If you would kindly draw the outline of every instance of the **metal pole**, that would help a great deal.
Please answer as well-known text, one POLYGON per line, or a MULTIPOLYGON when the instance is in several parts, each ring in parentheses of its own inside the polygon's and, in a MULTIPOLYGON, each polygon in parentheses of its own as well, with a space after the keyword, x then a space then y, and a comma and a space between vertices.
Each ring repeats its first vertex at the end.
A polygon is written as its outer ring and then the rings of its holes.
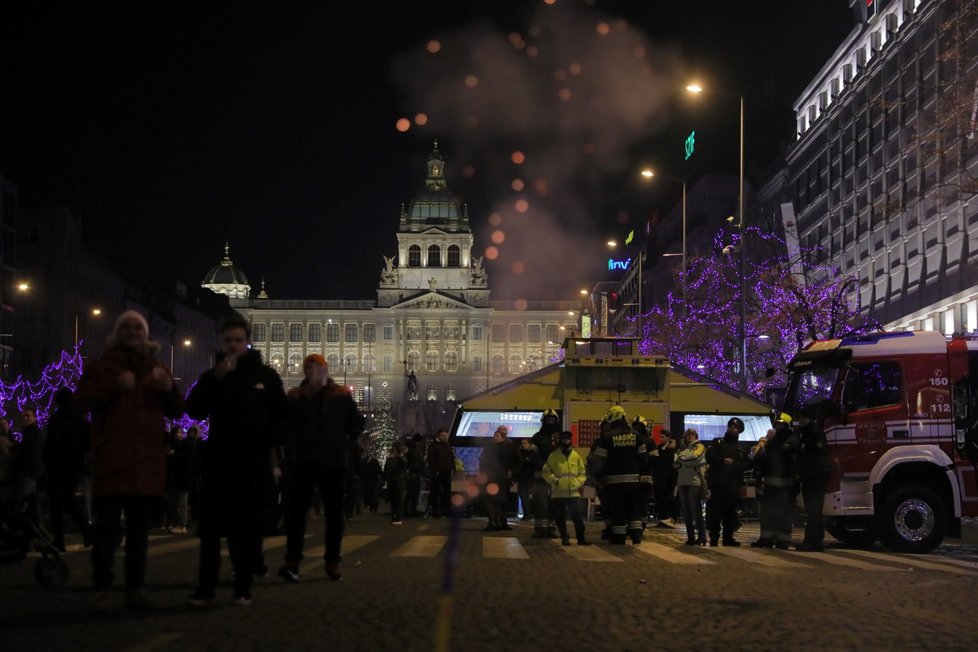
POLYGON ((746 329, 746 285, 745 281, 746 259, 746 239, 744 205, 744 99, 742 94, 740 100, 739 141, 739 193, 738 206, 740 237, 740 322, 739 328, 741 375, 741 391, 747 391, 748 385, 747 362, 746 329))
POLYGON ((77 348, 79 335, 79 318, 77 312, 74 317, 74 347, 77 348))
POLYGON ((682 179, 682 273, 682 291, 684 314, 688 311, 687 286, 686 276, 687 272, 687 221, 686 206, 686 182, 682 179))

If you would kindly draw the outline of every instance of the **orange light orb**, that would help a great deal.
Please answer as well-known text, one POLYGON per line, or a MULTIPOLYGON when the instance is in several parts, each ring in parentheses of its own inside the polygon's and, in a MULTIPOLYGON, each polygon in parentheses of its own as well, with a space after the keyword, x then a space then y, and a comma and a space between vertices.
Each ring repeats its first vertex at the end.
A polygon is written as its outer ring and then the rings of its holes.
POLYGON ((474 88, 478 83, 478 78, 474 75, 469 75, 465 77, 464 83, 466 87, 470 88, 474 88))
POLYGON ((485 257, 489 260, 496 260, 499 256, 499 249, 494 246, 490 246, 485 249, 485 257))
POLYGON ((499 226, 502 222, 502 216, 497 213, 493 213, 489 215, 488 221, 490 225, 495 226, 499 226))
POLYGON ((518 192, 522 191, 526 185, 522 179, 514 179, 511 183, 511 187, 513 191, 518 192))
POLYGON ((491 235, 491 239, 494 244, 502 244, 505 240, 505 235, 504 231, 500 230, 494 230, 491 235))
POLYGON ((514 204, 514 209, 519 213, 527 213, 529 206, 528 201, 524 199, 518 199, 514 204))
POLYGON ((415 123, 420 126, 426 125, 428 121, 428 116, 424 113, 418 113, 415 117, 415 123))
POLYGON ((582 71, 582 67, 580 63, 576 62, 570 64, 569 69, 570 73, 575 76, 580 75, 582 71))
POLYGON ((525 161, 525 154, 521 151, 514 151, 511 156, 511 159, 514 164, 519 165, 523 164, 525 161))
POLYGON ((403 133, 408 131, 411 126, 411 122, 406 118, 401 118, 396 121, 395 126, 396 130, 403 133))
POLYGON ((514 302, 514 306, 516 310, 526 310, 528 307, 528 301, 523 298, 519 298, 514 302))
POLYGON ((433 54, 439 52, 441 49, 441 44, 439 41, 432 39, 426 44, 426 48, 428 52, 433 54))
POLYGON ((558 91, 558 96, 560 100, 565 101, 569 101, 572 96, 571 89, 563 88, 558 91))
POLYGON ((599 35, 604 36, 608 35, 610 32, 610 25, 605 22, 599 22, 596 26, 596 30, 599 35))
POLYGON ((523 274, 526 270, 526 265, 521 261, 516 261, 511 265, 511 269, 513 273, 518 275, 523 274))

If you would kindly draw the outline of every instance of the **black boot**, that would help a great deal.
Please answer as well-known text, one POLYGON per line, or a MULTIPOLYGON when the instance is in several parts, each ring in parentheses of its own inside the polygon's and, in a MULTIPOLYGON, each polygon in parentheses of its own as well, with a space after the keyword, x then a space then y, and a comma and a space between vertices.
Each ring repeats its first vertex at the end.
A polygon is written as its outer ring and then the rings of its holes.
POLYGON ((571 545, 570 541, 570 537, 566 535, 565 535, 561 537, 561 541, 563 546, 569 546, 571 545))

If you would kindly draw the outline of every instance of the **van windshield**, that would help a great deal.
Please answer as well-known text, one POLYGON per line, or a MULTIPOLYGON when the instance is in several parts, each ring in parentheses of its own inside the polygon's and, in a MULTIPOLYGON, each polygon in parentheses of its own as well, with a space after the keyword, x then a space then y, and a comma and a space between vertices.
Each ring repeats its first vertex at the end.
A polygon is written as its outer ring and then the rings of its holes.
POLYGON ((789 414, 793 414, 801 408, 814 405, 822 401, 831 400, 834 387, 840 374, 840 369, 833 367, 812 367, 793 371, 790 376, 783 410, 789 414))

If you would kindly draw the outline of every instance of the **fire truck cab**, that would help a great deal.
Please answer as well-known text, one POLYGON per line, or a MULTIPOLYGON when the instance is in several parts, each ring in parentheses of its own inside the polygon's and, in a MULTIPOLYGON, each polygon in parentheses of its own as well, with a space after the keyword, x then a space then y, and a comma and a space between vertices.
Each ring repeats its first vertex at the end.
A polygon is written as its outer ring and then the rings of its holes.
POLYGON ((939 545, 946 536, 960 537, 962 517, 978 515, 975 464, 978 436, 978 340, 965 337, 948 338, 935 331, 866 334, 811 343, 791 361, 783 409, 791 416, 805 411, 819 416, 828 442, 832 469, 827 485, 823 512, 829 534, 846 543, 864 545, 880 540, 889 550, 924 554, 939 545))

